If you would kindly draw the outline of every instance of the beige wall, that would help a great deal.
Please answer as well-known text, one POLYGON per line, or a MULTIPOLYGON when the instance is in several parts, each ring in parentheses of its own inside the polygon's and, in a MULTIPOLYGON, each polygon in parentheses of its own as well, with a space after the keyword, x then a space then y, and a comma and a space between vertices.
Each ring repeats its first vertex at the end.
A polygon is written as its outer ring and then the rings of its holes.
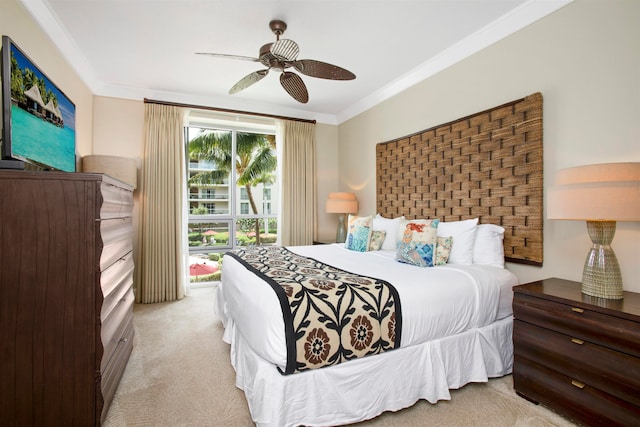
POLYGON ((9 36, 12 40, 47 76, 54 83, 73 101, 76 107, 76 152, 79 157, 91 153, 92 145, 93 96, 91 91, 66 61, 62 55, 24 8, 15 0, 0 0, 0 34, 9 36))
MULTIPOLYGON (((136 159, 138 170, 138 187, 140 186, 141 164, 143 153, 144 127, 144 103, 140 101, 94 96, 93 101, 94 118, 93 131, 93 141, 92 154, 101 155, 107 155, 127 157, 136 159)), ((134 251, 137 252, 140 191, 134 190, 133 224, 134 230, 134 251)))
POLYGON ((336 214, 327 214, 325 211, 325 205, 329 192, 334 192, 339 190, 338 170, 338 157, 339 153, 338 134, 338 126, 317 123, 316 128, 316 157, 317 179, 317 208, 318 206, 317 219, 318 223, 317 236, 318 240, 323 241, 331 241, 335 240, 338 221, 336 214))
MULTIPOLYGON (((418 131, 540 91, 544 98, 544 135, 545 189, 553 182, 555 171, 561 168, 592 163, 631 161, 640 161, 640 2, 628 0, 577 0, 568 6, 385 102, 342 124, 339 128, 340 150, 340 184, 342 189, 355 188, 361 204, 360 213, 375 213, 375 144, 418 131)), ((522 282, 553 276, 581 281, 583 264, 590 244, 584 221, 544 221, 544 264, 543 268, 508 264, 522 282)), ((625 290, 640 292, 640 223, 619 223, 613 246, 621 266, 625 290)))

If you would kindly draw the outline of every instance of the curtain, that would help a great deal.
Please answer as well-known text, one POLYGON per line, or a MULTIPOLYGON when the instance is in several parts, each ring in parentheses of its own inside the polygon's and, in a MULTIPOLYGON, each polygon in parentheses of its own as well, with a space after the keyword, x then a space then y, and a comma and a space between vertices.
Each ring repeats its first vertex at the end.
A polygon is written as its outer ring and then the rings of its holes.
POLYGON ((281 146, 281 187, 282 202, 279 218, 279 244, 286 245, 309 245, 313 243, 316 226, 316 200, 315 143, 314 139, 315 125, 311 123, 296 121, 282 120, 279 122, 280 128, 281 146))
POLYGON ((138 253, 136 261, 136 302, 149 303, 178 300, 185 296, 188 281, 187 264, 187 245, 184 225, 186 220, 184 191, 186 187, 185 154, 183 140, 184 112, 181 108, 173 106, 145 103, 145 137, 141 176, 138 241, 138 253))

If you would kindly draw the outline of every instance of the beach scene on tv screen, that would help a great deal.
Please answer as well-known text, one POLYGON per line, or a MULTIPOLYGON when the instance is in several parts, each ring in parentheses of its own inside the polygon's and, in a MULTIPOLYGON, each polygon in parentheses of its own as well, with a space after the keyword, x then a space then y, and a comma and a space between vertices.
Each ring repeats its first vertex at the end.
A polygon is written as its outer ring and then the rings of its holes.
POLYGON ((31 160, 58 170, 73 172, 75 168, 75 105, 54 85, 17 49, 11 48, 11 134, 12 156, 27 160, 31 160))

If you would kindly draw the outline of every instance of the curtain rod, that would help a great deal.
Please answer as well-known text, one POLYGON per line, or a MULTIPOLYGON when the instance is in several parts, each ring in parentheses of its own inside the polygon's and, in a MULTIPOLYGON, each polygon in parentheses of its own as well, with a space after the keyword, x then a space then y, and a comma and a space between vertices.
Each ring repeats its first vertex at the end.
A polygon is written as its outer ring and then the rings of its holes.
POLYGON ((236 114, 240 114, 249 115, 272 118, 289 120, 309 123, 316 124, 316 120, 312 120, 296 118, 292 117, 282 116, 260 113, 249 112, 238 110, 227 109, 221 108, 179 103, 155 100, 144 98, 144 103, 150 103, 162 105, 175 106, 179 107, 199 109, 229 113, 236 114))

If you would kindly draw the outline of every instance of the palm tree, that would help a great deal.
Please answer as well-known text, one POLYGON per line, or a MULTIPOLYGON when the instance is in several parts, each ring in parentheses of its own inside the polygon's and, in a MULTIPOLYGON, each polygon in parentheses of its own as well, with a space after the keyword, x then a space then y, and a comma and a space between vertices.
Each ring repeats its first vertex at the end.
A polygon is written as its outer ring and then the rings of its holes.
MULTIPOLYGON (((236 141, 236 156, 232 152, 232 145, 231 132, 204 129, 189 142, 189 158, 209 161, 215 165, 214 170, 199 173, 190 178, 190 183, 199 184, 221 184, 228 177, 232 167, 235 167, 237 183, 238 186, 242 186, 246 189, 247 195, 253 214, 259 214, 252 192, 252 187, 258 184, 267 184, 275 182, 275 172, 277 164, 277 159, 275 155, 275 139, 270 135, 237 132, 236 141)), ((255 223, 256 239, 256 245, 260 245, 260 224, 257 219, 255 223)))

